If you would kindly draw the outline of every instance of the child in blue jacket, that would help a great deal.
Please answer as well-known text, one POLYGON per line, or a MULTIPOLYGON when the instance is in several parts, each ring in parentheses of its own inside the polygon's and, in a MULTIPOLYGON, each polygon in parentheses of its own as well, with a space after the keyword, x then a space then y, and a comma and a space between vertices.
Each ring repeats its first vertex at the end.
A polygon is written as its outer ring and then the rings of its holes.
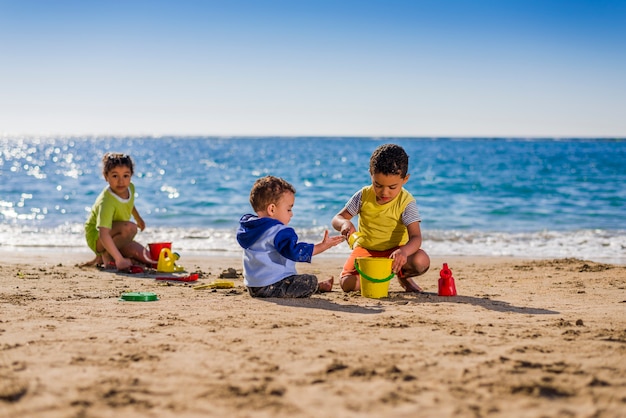
POLYGON ((285 180, 270 175, 256 180, 250 193, 250 202, 256 214, 246 214, 241 218, 237 234, 238 242, 244 250, 243 257, 244 283, 252 297, 302 298, 310 296, 317 291, 332 291, 333 278, 318 283, 317 276, 308 274, 297 274, 295 262, 311 262, 313 256, 341 243, 344 239, 342 235, 330 237, 325 230, 323 240, 317 244, 298 242, 298 237, 293 228, 287 226, 293 215, 292 210, 295 200, 295 188, 285 180))

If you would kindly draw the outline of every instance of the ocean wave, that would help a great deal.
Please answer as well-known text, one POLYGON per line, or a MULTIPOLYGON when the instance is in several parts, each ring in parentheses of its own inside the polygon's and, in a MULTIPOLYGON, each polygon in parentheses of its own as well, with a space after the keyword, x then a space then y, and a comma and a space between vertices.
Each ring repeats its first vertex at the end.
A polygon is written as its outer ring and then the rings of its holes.
MULTIPOLYGON (((626 230, 616 230, 587 229, 574 231, 552 231, 548 230, 522 233, 446 230, 430 230, 423 233, 423 247, 432 257, 459 256, 504 256, 543 259, 550 258, 577 258, 594 261, 626 265, 626 230)), ((205 254, 240 255, 241 250, 236 241, 236 229, 194 228, 160 228, 138 232, 136 240, 144 244, 152 242, 172 242, 173 250, 183 253, 205 254)), ((0 250, 23 250, 60 249, 68 251, 89 251, 84 241, 83 224, 67 224, 51 228, 0 225, 0 250)), ((301 241, 316 243, 322 239, 325 227, 318 226, 314 228, 295 228, 301 241)), ((342 256, 347 255, 350 251, 347 244, 332 248, 323 254, 342 256)), ((331 235, 337 232, 329 231, 331 235)))

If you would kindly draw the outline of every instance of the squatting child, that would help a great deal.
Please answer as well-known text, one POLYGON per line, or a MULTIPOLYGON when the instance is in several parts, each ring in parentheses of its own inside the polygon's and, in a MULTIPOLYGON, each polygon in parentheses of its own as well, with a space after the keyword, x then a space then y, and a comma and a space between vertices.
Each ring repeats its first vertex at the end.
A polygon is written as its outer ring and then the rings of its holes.
POLYGON ((95 252, 96 258, 85 265, 93 265, 102 264, 107 268, 111 267, 112 262, 118 270, 126 270, 136 261, 149 265, 154 263, 149 257, 144 247, 134 240, 138 226, 142 231, 145 227, 145 223, 135 206, 135 187, 131 180, 134 173, 134 163, 129 155, 118 153, 106 153, 102 158, 103 170, 103 176, 108 184, 98 196, 91 210, 90 215, 85 224, 85 235, 88 246, 95 252), (130 220, 132 216, 136 220, 136 224, 130 220))
POLYGON ((393 259, 392 270, 397 276, 402 287, 408 292, 419 292, 423 290, 410 278, 424 274, 429 269, 430 259, 426 252, 421 249, 422 239, 420 224, 421 220, 415 200, 411 194, 403 187, 409 179, 408 168, 408 156, 402 147, 394 144, 386 144, 378 147, 371 156, 369 171, 372 183, 358 191, 350 198, 346 205, 332 220, 332 226, 347 239, 357 231, 351 219, 358 214, 358 237, 356 244, 344 265, 340 280, 341 287, 346 292, 360 289, 360 280, 354 265, 356 257, 388 257, 393 259))
POLYGON ((243 257, 244 283, 252 297, 302 298, 310 296, 318 290, 322 292, 332 290, 333 277, 319 283, 315 275, 296 273, 296 262, 311 262, 312 257, 342 242, 345 238, 341 235, 332 237, 325 231, 323 240, 316 244, 298 242, 298 237, 293 228, 287 226, 292 218, 296 190, 292 185, 283 179, 272 176, 257 179, 252 188, 250 194, 250 203, 256 214, 247 214, 241 217, 237 235, 238 242, 244 250, 243 257))

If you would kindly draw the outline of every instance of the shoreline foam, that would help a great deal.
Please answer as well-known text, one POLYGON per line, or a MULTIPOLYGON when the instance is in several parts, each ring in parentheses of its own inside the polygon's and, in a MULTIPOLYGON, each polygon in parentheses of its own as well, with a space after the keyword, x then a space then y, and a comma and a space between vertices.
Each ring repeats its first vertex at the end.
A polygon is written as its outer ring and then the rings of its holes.
MULTIPOLYGON (((523 232, 515 233, 472 231, 433 231, 425 230, 423 247, 430 254, 437 257, 460 256, 478 256, 483 257, 500 256, 538 259, 561 258, 573 258, 586 259, 598 262, 626 265, 626 231, 620 230, 611 231, 599 230, 523 232)), ((196 256, 238 256, 242 253, 235 239, 235 230, 224 229, 220 230, 196 228, 162 228, 140 232, 136 238, 138 242, 146 244, 150 242, 172 242, 178 252, 185 253, 196 256)), ((0 227, 0 251, 48 251, 61 250, 69 252, 81 252, 86 250, 82 229, 77 226, 68 226, 64 229, 48 229, 26 230, 11 228, 5 225, 0 227)), ((323 234, 323 226, 309 229, 296 229, 302 242, 318 242, 323 234)), ((348 255, 349 249, 347 245, 340 245, 329 250, 323 254, 344 257, 348 255)), ((328 228, 331 234, 337 233, 328 228)))

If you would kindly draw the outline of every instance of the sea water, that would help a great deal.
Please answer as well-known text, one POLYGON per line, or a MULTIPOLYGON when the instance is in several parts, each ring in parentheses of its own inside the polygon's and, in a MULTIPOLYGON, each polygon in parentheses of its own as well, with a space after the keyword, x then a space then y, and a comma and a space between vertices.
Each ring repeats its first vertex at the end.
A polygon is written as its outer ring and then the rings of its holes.
MULTIPOLYGON (((241 255, 235 236, 240 215, 252 212, 248 199, 250 188, 258 177, 272 174, 286 179, 297 189, 292 225, 303 241, 320 242, 325 229, 336 235, 329 222, 340 211, 353 193, 371 182, 368 170, 370 153, 381 143, 397 143, 410 155, 410 177, 405 187, 416 199, 422 218, 423 248, 433 256, 460 255, 473 256, 490 255, 540 258, 567 257, 626 264, 626 145, 624 139, 419 138, 294 138, 158 137, 0 137, 0 250, 58 249, 88 252, 82 228, 94 200, 105 186, 100 158, 108 151, 131 154, 135 164, 136 206, 148 226, 135 238, 142 243, 172 241, 174 251, 184 253, 241 255)), ((345 255, 349 250, 347 244, 335 247, 324 254, 345 255)))

